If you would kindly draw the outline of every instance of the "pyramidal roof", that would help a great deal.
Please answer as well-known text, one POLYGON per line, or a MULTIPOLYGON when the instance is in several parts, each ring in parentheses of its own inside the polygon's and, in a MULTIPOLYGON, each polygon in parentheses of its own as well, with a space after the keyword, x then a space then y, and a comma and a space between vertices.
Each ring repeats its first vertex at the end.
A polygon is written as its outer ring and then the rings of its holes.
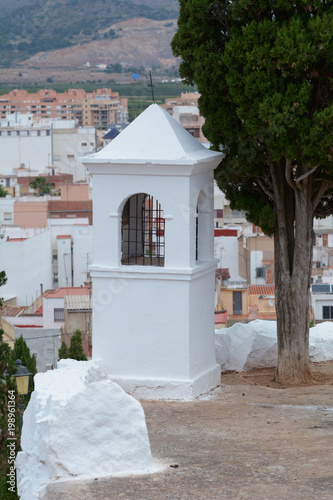
POLYGON ((129 163, 180 163, 191 164, 211 159, 221 154, 207 149, 189 133, 173 118, 162 108, 154 103, 144 111, 110 143, 100 151, 94 154, 84 158, 84 163, 102 163, 106 162, 129 163))

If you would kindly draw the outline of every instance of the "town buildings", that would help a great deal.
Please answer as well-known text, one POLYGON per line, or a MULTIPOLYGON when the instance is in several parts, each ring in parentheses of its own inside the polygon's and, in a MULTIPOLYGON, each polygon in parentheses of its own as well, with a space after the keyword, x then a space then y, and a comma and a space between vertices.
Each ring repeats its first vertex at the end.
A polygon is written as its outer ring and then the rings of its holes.
POLYGON ((7 114, 26 113, 32 114, 35 119, 50 118, 65 120, 76 119, 79 127, 93 126, 97 128, 106 128, 109 123, 116 123, 120 121, 127 121, 127 99, 120 97, 118 92, 112 92, 111 89, 98 89, 92 92, 86 92, 82 89, 70 89, 62 93, 59 93, 51 89, 44 89, 36 91, 36 93, 29 93, 25 90, 16 89, 5 95, 0 96, 0 120, 5 120, 7 114))
MULTIPOLYGON (((0 180, 4 188, 15 188, 15 177, 35 177, 39 175, 54 176, 60 174, 70 174, 75 182, 87 180, 87 172, 80 160, 81 157, 96 151, 96 130, 94 126, 78 126, 75 120, 58 120, 51 118, 36 119, 31 113, 26 114, 17 113, 6 115, 6 120, 0 122, 0 149, 1 153, 0 168, 0 180)), ((20 195, 20 192, 8 192, 11 194, 20 195)), ((33 179, 25 180, 28 184, 33 179)), ((26 191, 21 194, 30 194, 26 191)), ((52 182, 57 182, 54 178, 52 182)))

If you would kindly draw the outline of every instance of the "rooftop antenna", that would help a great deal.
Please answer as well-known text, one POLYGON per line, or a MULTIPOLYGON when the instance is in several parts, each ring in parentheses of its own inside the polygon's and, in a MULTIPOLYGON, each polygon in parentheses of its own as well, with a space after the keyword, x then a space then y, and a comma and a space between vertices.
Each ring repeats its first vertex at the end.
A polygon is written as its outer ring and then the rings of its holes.
POLYGON ((150 84, 148 84, 148 87, 150 87, 152 92, 152 99, 153 103, 155 103, 154 94, 154 90, 152 89, 156 86, 154 84, 153 86, 152 79, 152 75, 150 70, 149 72, 150 80, 150 84))

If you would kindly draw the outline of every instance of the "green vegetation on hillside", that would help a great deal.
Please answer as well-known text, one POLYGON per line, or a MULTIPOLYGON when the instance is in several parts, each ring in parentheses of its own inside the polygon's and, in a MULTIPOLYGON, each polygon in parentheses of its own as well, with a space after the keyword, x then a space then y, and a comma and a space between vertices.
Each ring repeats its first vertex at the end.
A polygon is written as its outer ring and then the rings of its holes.
POLYGON ((109 38, 117 38, 121 36, 121 27, 110 28, 115 24, 130 19, 142 17, 155 20, 165 20, 178 17, 178 0, 173 0, 165 4, 160 0, 156 0, 153 4, 148 0, 121 0, 94 0, 93 7, 89 0, 38 0, 26 2, 18 2, 17 8, 9 7, 7 0, 0 0, 0 11, 3 15, 0 19, 0 66, 7 67, 14 61, 26 58, 41 51, 54 50, 94 40, 109 38))

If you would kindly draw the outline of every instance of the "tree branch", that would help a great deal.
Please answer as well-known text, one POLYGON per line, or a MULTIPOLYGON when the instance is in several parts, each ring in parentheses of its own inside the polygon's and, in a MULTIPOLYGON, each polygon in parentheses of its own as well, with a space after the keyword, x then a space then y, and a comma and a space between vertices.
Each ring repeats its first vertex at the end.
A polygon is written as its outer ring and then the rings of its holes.
POLYGON ((333 187, 333 183, 327 182, 323 182, 321 185, 317 190, 317 191, 312 198, 312 205, 313 211, 314 213, 316 209, 321 201, 326 190, 333 187))
POLYGON ((292 160, 286 159, 285 170, 285 174, 286 180, 289 186, 294 190, 295 188, 295 183, 293 179, 291 174, 292 160))
POLYGON ((305 173, 299 177, 297 178, 295 182, 297 186, 299 186, 300 182, 305 179, 306 179, 316 171, 318 167, 318 165, 314 167, 309 171, 305 173))
POLYGON ((271 199, 274 200, 274 193, 267 188, 261 178, 258 177, 258 183, 263 192, 271 199))

